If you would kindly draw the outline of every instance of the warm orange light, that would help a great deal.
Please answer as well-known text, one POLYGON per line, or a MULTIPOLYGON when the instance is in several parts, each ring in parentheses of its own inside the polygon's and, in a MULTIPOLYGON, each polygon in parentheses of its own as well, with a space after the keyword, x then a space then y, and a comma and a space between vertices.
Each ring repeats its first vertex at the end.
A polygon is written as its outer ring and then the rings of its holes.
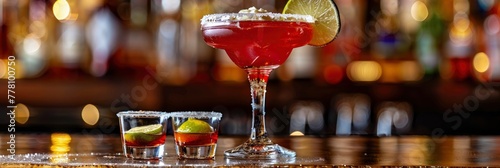
POLYGON ((14 75, 15 78, 18 79, 24 78, 25 74, 25 70, 24 67, 23 62, 18 60, 18 58, 16 58, 15 63, 16 64, 10 67, 15 68, 15 72, 15 73, 11 73, 14 71, 9 72, 12 74, 9 75, 8 66, 9 68, 9 62, 13 62, 11 60, 7 59, 0 59, 0 78, 4 79, 8 79, 9 77, 13 78, 12 77, 11 75, 14 75))
POLYGON ((476 71, 482 73, 486 72, 489 68, 490 62, 488 56, 484 52, 480 52, 476 54, 473 59, 473 66, 476 71))
POLYGON ((401 74, 400 69, 401 68, 399 62, 400 61, 395 61, 385 60, 380 62, 382 69, 383 74, 382 75, 379 80, 384 83, 397 83, 401 82, 400 75, 401 74))
POLYGON ((453 23, 449 32, 449 37, 451 41, 455 44, 466 45, 466 44, 470 44, 472 42, 473 34, 473 28, 468 14, 464 12, 460 12, 456 14, 455 14, 453 19, 453 23))
POLYGON ((348 77, 353 81, 369 82, 378 80, 381 77, 382 73, 382 68, 380 64, 374 61, 355 61, 351 63, 347 66, 348 77))
POLYGON ((303 133, 299 131, 295 131, 291 133, 290 136, 304 136, 304 133, 303 133))
POLYGON ((97 107, 91 104, 87 104, 83 109, 81 115, 84 122, 90 125, 95 125, 99 119, 99 111, 97 107))
POLYGON ((428 10, 427 6, 423 2, 419 1, 415 1, 411 7, 411 15, 414 20, 419 21, 423 21, 427 18, 429 13, 428 10))
POLYGON ((15 106, 17 106, 16 111, 15 119, 18 123, 23 124, 25 124, 28 120, 30 116, 30 114, 29 110, 27 106, 21 103, 20 103, 15 106))
POLYGON ((403 81, 411 82, 415 81, 419 81, 423 76, 423 71, 420 66, 416 61, 402 61, 399 63, 400 75, 399 73, 399 78, 403 81))
POLYGON ((71 142, 71 137, 69 134, 65 133, 52 133, 51 136, 52 145, 50 148, 53 153, 57 154, 66 153, 70 151, 69 143, 71 142))
POLYGON ((65 163, 68 161, 68 157, 67 157, 63 155, 67 153, 70 151, 70 147, 69 144, 71 141, 71 137, 69 134, 65 133, 52 133, 51 136, 52 145, 51 145, 50 149, 54 157, 51 157, 50 160, 53 163, 65 163))

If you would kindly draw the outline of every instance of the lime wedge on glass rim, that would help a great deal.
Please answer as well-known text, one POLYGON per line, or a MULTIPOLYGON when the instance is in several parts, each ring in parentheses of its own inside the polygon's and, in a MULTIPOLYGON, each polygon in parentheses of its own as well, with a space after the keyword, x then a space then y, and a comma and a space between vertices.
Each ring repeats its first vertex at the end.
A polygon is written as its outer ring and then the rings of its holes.
POLYGON ((192 118, 189 118, 188 120, 183 123, 177 128, 177 132, 184 133, 210 133, 214 131, 214 130, 207 122, 200 120, 192 118))
POLYGON ((283 11, 284 14, 295 14, 310 15, 315 18, 315 22, 313 26, 313 37, 309 44, 313 46, 323 46, 333 41, 337 36, 340 30, 340 18, 338 9, 335 3, 331 0, 289 0, 286 5, 283 11))
POLYGON ((124 133, 124 135, 125 141, 129 142, 140 143, 148 142, 152 141, 156 139, 162 134, 163 128, 162 124, 151 124, 153 125, 148 125, 135 127, 130 129, 124 133))

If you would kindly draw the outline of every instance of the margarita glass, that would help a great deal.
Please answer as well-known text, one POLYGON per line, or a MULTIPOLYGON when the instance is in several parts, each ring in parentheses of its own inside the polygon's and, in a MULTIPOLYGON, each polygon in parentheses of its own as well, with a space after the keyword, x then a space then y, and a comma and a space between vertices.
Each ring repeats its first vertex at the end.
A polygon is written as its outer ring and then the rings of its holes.
POLYGON ((202 31, 205 42, 210 46, 215 48, 224 49, 234 63, 247 72, 250 85, 252 100, 252 125, 250 138, 243 144, 232 149, 225 151, 225 156, 231 158, 241 158, 274 159, 280 157, 295 157, 295 152, 275 144, 269 139, 265 126, 265 97, 267 81, 271 72, 285 62, 293 48, 304 46, 312 40, 314 17, 307 15, 268 13, 243 13, 238 13, 214 14, 204 16, 201 21, 202 31))

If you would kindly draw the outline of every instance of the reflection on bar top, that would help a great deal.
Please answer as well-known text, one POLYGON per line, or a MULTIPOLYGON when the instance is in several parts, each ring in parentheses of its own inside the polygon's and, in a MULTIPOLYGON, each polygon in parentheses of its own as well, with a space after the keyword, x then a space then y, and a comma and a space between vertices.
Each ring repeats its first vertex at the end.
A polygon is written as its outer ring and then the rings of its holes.
MULTIPOLYGON (((187 161, 177 159, 174 147, 174 141, 172 135, 167 136, 165 152, 166 156, 162 160, 154 161, 141 161, 125 159, 121 153, 122 149, 120 138, 118 134, 67 134, 69 151, 65 154, 56 154, 49 148, 59 142, 52 142, 50 134, 19 134, 15 137, 15 155, 14 159, 9 158, 9 152, 5 150, 0 150, 0 167, 31 167, 50 166, 75 167, 83 165, 89 167, 116 167, 139 166, 158 167, 181 166, 202 166, 206 167, 241 166, 282 166, 293 165, 297 166, 316 165, 331 167, 340 167, 352 165, 358 167, 405 166, 419 166, 478 167, 500 167, 500 149, 498 145, 500 141, 500 136, 448 136, 436 138, 428 136, 390 136, 386 137, 364 136, 344 136, 322 137, 309 136, 293 137, 272 137, 273 141, 297 152, 297 157, 293 159, 271 160, 228 160, 223 156, 223 152, 247 140, 246 136, 219 137, 215 160, 187 161)), ((0 149, 9 149, 9 144, 5 143, 9 138, 9 134, 0 134, 0 149)))

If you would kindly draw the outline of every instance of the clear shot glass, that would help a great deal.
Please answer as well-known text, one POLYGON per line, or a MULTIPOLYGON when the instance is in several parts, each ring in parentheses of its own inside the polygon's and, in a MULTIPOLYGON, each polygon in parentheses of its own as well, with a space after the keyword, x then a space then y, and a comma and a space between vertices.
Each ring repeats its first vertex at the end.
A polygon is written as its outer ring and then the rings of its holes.
POLYGON ((218 112, 194 112, 174 112, 170 113, 170 118, 171 116, 174 135, 176 152, 180 159, 214 159, 215 155, 218 137, 219 126, 222 114, 218 112))
POLYGON ((124 111, 117 114, 119 119, 120 131, 124 155, 129 158, 146 160, 151 159, 161 159, 165 153, 165 144, 168 119, 168 113, 164 112, 148 111, 124 111))

